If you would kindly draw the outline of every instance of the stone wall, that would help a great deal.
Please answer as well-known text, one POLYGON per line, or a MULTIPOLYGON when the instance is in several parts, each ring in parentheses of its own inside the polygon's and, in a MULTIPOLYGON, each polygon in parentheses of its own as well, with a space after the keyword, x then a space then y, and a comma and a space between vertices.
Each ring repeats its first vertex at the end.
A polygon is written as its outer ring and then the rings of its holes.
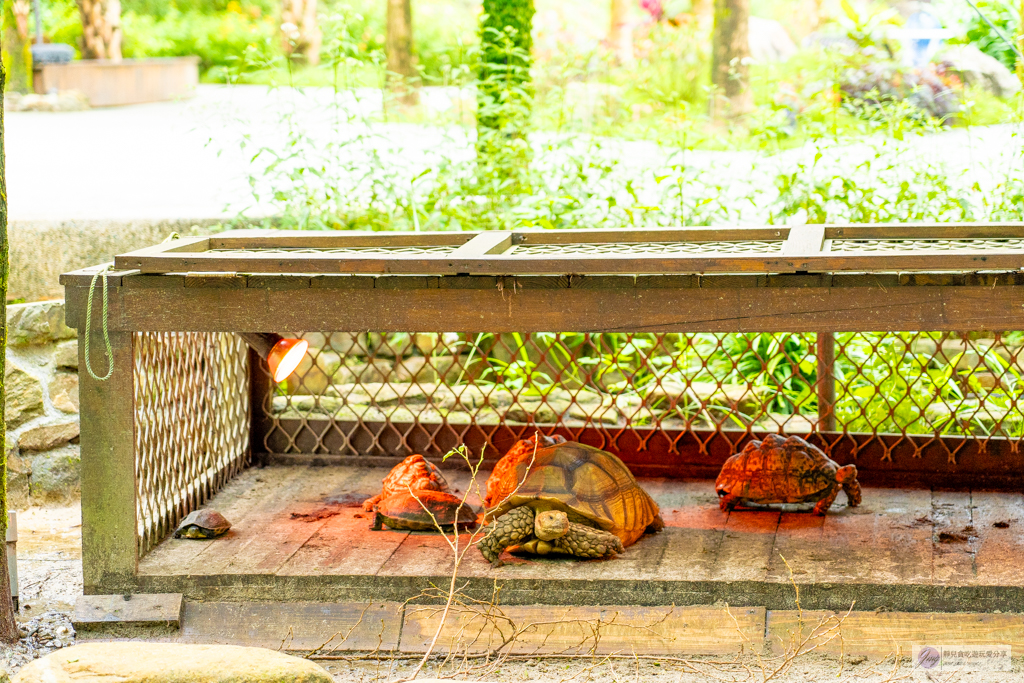
POLYGON ((5 378, 6 392, 5 411, 10 490, 15 497, 24 496, 51 498, 65 497, 76 492, 79 485, 79 432, 78 359, 76 331, 65 326, 64 301, 46 301, 7 306, 8 343, 5 378))
POLYGON ((160 243, 173 231, 183 236, 207 234, 223 219, 200 219, 196 220, 139 220, 135 221, 83 220, 50 221, 46 220, 12 220, 9 225, 10 273, 8 288, 8 299, 22 299, 28 301, 63 298, 64 292, 58 281, 60 273, 111 261, 115 255, 160 243))

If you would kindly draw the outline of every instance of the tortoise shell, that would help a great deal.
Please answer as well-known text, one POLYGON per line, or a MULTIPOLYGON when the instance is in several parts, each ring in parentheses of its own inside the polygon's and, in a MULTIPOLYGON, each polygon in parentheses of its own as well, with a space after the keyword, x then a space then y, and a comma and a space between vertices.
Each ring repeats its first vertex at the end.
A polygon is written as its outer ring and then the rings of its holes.
POLYGON ((741 452, 729 458, 724 465, 716 481, 716 490, 720 496, 730 493, 744 500, 757 504, 778 503, 801 503, 822 499, 836 484, 836 475, 839 465, 824 454, 820 449, 798 437, 769 434, 762 441, 750 441, 741 452))
POLYGON ((196 538, 201 539, 214 538, 227 532, 231 527, 231 523, 218 512, 211 509, 204 509, 191 512, 184 518, 174 533, 174 538, 196 538))
POLYGON ((466 525, 475 524, 476 514, 472 507, 453 494, 439 491, 421 490, 413 494, 408 491, 396 493, 380 501, 375 509, 382 522, 393 529, 425 530, 437 530, 437 526, 466 525))
POLYGON ((532 437, 517 442, 495 465, 486 483, 487 492, 484 501, 485 508, 491 508, 497 505, 513 492, 520 480, 509 474, 522 460, 528 463, 533 457, 535 449, 565 443, 565 439, 560 436, 546 436, 535 433, 532 437))
POLYGON ((497 507, 487 512, 488 519, 497 518, 514 508, 529 504, 537 511, 556 509, 566 512, 571 520, 608 531, 619 537, 624 545, 631 545, 650 527, 656 530, 663 527, 657 504, 639 485, 623 462, 612 454, 584 444, 569 442, 538 449, 531 466, 530 460, 520 460, 507 476, 522 482, 517 491, 497 507))
POLYGON ((449 487, 447 481, 436 466, 428 461, 421 454, 415 454, 408 457, 393 468, 383 480, 381 493, 364 501, 363 506, 364 510, 372 511, 377 503, 399 492, 408 493, 410 489, 416 491, 432 491, 449 492, 449 487))

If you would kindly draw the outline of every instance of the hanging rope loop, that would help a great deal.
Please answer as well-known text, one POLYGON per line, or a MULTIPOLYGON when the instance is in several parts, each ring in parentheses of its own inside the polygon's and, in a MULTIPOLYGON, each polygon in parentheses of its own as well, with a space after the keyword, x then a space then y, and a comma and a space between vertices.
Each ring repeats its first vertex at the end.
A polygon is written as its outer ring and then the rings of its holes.
POLYGON ((113 369, 112 350, 108 328, 108 291, 107 272, 112 268, 113 264, 106 264, 96 271, 90 284, 87 303, 84 350, 86 369, 92 379, 98 381, 107 381, 112 375, 113 369), (96 288, 97 280, 102 276, 102 320, 101 324, 106 357, 108 365, 108 369, 105 375, 101 377, 96 374, 91 365, 90 344, 92 325, 93 296, 96 288))

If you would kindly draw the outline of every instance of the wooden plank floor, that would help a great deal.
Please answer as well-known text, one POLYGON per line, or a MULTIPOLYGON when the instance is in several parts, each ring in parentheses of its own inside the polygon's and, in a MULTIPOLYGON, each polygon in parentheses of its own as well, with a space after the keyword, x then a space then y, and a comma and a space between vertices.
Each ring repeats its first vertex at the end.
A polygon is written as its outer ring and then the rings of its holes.
MULTIPOLYGON (((474 548, 465 553, 458 570, 469 592, 484 598, 500 587, 502 601, 509 604, 652 605, 726 603, 780 609, 795 607, 795 583, 804 608, 840 610, 965 611, 1010 610, 1024 602, 1024 573, 1016 568, 1024 549, 1024 496, 1016 493, 865 489, 862 507, 846 508, 844 495, 826 518, 802 512, 754 511, 720 512, 712 482, 648 479, 641 482, 661 506, 667 529, 645 537, 616 559, 584 562, 563 558, 512 557, 502 569, 492 569, 474 548)), ((369 530, 370 517, 357 503, 377 491, 386 470, 354 467, 279 466, 245 470, 208 503, 235 524, 227 536, 211 541, 167 539, 139 562, 139 590, 181 592, 194 599, 257 600, 406 600, 451 576, 455 556, 445 539, 436 534, 369 530)), ((446 473, 459 492, 468 489, 468 474, 446 473)), ((480 498, 472 492, 468 501, 477 506, 480 498)))

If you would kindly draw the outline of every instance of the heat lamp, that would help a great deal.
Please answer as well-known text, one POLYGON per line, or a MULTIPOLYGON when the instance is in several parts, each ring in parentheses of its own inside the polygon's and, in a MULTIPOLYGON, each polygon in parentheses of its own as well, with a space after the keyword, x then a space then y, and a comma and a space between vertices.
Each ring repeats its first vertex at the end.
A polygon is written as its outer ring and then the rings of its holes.
POLYGON ((241 338, 267 362, 272 376, 276 383, 281 383, 296 369, 302 360, 309 346, 308 342, 301 339, 285 338, 280 335, 272 333, 238 333, 241 338))

